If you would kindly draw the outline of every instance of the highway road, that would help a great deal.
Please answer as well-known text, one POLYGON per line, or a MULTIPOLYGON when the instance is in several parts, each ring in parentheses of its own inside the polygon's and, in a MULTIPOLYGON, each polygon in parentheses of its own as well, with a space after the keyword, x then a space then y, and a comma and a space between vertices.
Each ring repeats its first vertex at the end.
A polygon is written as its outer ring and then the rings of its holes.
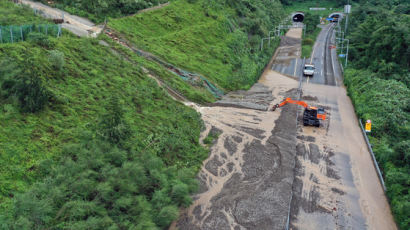
MULTIPOLYGON (((303 126, 299 115, 297 134, 298 139, 296 156, 295 179, 293 185, 293 193, 290 216, 290 229, 370 229, 393 230, 397 228, 392 216, 388 202, 378 177, 365 141, 358 124, 354 108, 343 84, 343 75, 337 58, 335 49, 331 48, 334 43, 333 23, 324 26, 315 43, 311 58, 304 61, 308 63, 314 63, 316 71, 313 77, 304 77, 301 70, 295 77, 301 81, 301 92, 300 99, 312 106, 323 107, 327 113, 327 119, 322 123, 320 128, 303 126)), ((292 66, 287 68, 302 69, 303 61, 297 66, 292 66)), ((299 109, 299 114, 303 114, 303 108, 299 109)))

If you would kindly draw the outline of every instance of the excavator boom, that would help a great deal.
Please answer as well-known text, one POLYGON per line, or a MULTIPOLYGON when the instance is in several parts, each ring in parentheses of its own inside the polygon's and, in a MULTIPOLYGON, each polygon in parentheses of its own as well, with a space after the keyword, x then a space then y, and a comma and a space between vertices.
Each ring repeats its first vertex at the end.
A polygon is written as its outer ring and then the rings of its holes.
POLYGON ((278 108, 283 106, 289 103, 292 104, 296 104, 304 107, 305 108, 309 107, 307 103, 303 101, 299 101, 293 100, 290 98, 286 98, 284 101, 279 104, 276 104, 272 109, 272 111, 274 111, 278 108))
POLYGON ((318 126, 320 125, 319 120, 326 120, 326 114, 323 108, 311 107, 309 107, 307 103, 303 101, 292 100, 291 98, 286 98, 284 101, 279 104, 274 105, 272 109, 272 111, 274 111, 278 108, 290 103, 290 104, 294 104, 302 106, 306 109, 304 113, 303 118, 304 125, 311 125, 319 127, 318 126))

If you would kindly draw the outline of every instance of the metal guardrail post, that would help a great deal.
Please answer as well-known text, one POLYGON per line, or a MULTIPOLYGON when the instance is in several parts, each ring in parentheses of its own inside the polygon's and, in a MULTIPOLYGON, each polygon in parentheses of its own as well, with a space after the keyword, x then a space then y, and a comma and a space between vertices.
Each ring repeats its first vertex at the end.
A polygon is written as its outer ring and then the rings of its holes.
POLYGON ((384 190, 385 192, 386 190, 386 189, 383 177, 382 178, 382 174, 377 162, 375 156, 368 138, 363 126, 363 125, 360 118, 359 117, 359 121, 362 132, 369 150, 370 151, 373 162, 374 165, 378 174, 378 176, 384 190))
POLYGON ((10 26, 10 33, 11 39, 11 43, 13 43, 13 35, 12 26, 10 26))
POLYGON ((20 30, 21 40, 24 41, 23 33, 22 26, 20 26, 20 30))

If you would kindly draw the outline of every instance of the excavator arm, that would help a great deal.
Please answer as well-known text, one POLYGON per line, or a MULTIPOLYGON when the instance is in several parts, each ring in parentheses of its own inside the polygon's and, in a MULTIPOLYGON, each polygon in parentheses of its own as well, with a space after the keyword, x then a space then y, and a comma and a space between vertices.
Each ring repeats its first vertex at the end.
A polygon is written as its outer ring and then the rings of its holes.
POLYGON ((316 118, 317 119, 326 120, 326 114, 323 108, 311 107, 309 107, 307 103, 303 101, 292 100, 291 98, 286 98, 284 101, 279 104, 274 105, 272 109, 272 111, 274 111, 278 108, 290 103, 290 104, 294 104, 302 106, 305 108, 305 113, 307 114, 311 114, 313 113, 316 118))
POLYGON ((286 98, 284 101, 279 104, 274 105, 272 109, 272 111, 275 111, 276 109, 281 107, 289 103, 292 104, 296 104, 304 107, 305 108, 309 107, 307 103, 303 101, 299 101, 293 100, 290 98, 286 98))

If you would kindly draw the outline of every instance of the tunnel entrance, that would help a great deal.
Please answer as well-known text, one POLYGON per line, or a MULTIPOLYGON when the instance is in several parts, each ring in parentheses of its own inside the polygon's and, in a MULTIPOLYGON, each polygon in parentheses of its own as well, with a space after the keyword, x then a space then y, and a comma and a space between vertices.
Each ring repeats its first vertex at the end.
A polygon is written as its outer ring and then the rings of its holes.
POLYGON ((304 14, 302 13, 295 13, 292 18, 293 22, 303 22, 304 18, 304 14))

